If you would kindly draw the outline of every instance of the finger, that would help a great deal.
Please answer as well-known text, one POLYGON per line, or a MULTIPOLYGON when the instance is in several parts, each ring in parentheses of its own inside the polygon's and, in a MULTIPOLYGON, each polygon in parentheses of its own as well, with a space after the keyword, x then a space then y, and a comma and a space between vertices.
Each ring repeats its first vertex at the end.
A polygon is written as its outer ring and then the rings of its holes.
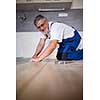
POLYGON ((35 60, 33 58, 28 61, 30 62, 34 62, 35 60))

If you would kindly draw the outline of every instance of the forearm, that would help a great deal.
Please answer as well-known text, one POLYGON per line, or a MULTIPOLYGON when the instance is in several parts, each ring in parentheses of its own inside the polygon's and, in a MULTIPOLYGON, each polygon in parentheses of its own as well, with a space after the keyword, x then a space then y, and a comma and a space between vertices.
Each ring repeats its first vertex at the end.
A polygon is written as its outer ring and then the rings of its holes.
POLYGON ((45 39, 41 38, 35 51, 34 55, 38 56, 44 47, 45 43, 45 39))
POLYGON ((42 55, 39 55, 39 59, 41 60, 50 55, 55 49, 57 45, 57 41, 55 40, 53 41, 51 41, 47 48, 40 54, 42 55))
POLYGON ((44 45, 41 45, 39 44, 36 49, 34 55, 38 56, 44 47, 44 45))

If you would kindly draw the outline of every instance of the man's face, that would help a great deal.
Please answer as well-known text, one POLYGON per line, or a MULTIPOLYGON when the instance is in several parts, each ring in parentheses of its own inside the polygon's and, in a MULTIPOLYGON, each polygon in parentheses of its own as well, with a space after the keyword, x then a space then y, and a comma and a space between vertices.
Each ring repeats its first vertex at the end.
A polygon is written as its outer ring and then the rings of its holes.
POLYGON ((37 20, 36 25, 37 29, 42 32, 47 33, 48 31, 48 21, 44 19, 42 19, 38 21, 37 20))

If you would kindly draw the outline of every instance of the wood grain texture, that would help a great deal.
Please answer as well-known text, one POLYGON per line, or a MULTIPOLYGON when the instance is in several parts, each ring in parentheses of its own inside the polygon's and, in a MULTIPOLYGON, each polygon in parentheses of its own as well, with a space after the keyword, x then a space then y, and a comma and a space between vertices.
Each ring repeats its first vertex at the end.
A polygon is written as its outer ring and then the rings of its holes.
POLYGON ((55 64, 54 61, 51 60, 51 61, 37 63, 33 63, 17 64, 16 69, 16 96, 17 100, 83 100, 83 62, 81 61, 75 61, 65 64, 55 64))

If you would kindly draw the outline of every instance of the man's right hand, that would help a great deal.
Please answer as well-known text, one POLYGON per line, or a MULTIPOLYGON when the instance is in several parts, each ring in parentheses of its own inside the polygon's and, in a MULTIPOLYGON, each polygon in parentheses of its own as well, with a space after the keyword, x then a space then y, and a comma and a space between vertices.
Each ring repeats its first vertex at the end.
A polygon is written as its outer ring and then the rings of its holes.
POLYGON ((32 58, 33 59, 36 59, 37 57, 37 55, 33 55, 31 59, 30 58, 29 62, 33 62, 32 58))
POLYGON ((32 58, 35 59, 37 58, 37 55, 33 55, 32 58))

